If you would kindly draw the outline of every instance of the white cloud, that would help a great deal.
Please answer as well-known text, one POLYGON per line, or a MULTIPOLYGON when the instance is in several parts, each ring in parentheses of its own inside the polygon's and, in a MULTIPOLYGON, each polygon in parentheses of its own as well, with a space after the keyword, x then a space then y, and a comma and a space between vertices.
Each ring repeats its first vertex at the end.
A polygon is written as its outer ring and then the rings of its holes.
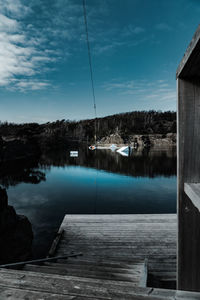
MULTIPOLYGON (((31 0, 27 1, 23 0, 0 0, 0 86, 14 90, 18 88, 22 91, 22 87, 18 83, 20 79, 22 81, 23 89, 27 88, 32 90, 51 86, 49 81, 47 85, 45 80, 40 79, 40 84, 35 85, 35 81, 39 72, 41 75, 46 72, 55 70, 55 66, 51 65, 61 59, 68 59, 70 52, 70 47, 69 42, 73 43, 72 47, 80 49, 80 42, 85 44, 85 37, 82 6, 82 3, 76 3, 72 0, 59 0, 55 1, 31 0), (26 83, 30 80, 30 84, 26 83)), ((88 18, 97 19, 98 12, 91 7, 88 13, 88 18)))
POLYGON ((0 31, 3 32, 17 32, 15 31, 19 30, 19 24, 16 20, 9 18, 6 16, 0 13, 0 31))
POLYGON ((50 86, 50 83, 43 80, 37 81, 35 77, 38 73, 41 73, 49 68, 45 68, 45 64, 56 61, 59 57, 59 53, 53 49, 49 49, 46 46, 47 38, 31 24, 26 25, 23 21, 22 18, 32 11, 30 7, 23 5, 20 0, 0 0, 0 86, 13 90, 19 89, 21 91, 43 89, 50 86))
POLYGON ((12 16, 19 18, 26 15, 27 14, 31 12, 31 11, 30 7, 23 5, 20 0, 0 0, 0 4, 1 12, 4 14, 12 16))
POLYGON ((29 79, 31 80, 25 79, 27 80, 20 80, 15 82, 15 88, 19 89, 20 91, 25 92, 26 90, 30 90, 34 91, 44 89, 50 86, 50 83, 47 81, 43 81, 41 82, 37 79, 33 80, 29 79))
MULTIPOLYGON (((18 84, 20 79, 23 82, 23 91, 27 89, 33 90, 34 84, 38 74, 42 75, 44 73, 54 69, 53 63, 55 63, 62 58, 63 60, 68 59, 72 46, 74 54, 76 50, 80 51, 82 45, 86 43, 82 3, 71 0, 44 1, 42 0, 0 0, 0 86, 14 90, 18 88, 22 92, 22 87, 18 84), (30 84, 26 83, 30 80, 30 84)), ((134 47, 146 41, 144 35, 145 29, 136 25, 129 25, 123 28, 108 28, 105 32, 98 24, 102 25, 102 15, 99 19, 99 13, 109 15, 107 9, 107 2, 102 0, 96 3, 95 6, 87 4, 87 8, 89 29, 89 35, 93 54, 100 55, 104 53, 109 53, 118 48, 124 46, 129 46, 134 47), (129 38, 134 35, 134 39, 129 38)), ((41 88, 50 87, 50 81, 47 86, 45 79, 39 82, 44 84, 37 84, 37 89, 41 88)), ((85 50, 85 44, 83 49, 85 50)))
POLYGON ((23 43, 26 39, 24 35, 8 33, 4 33, 0 32, 0 85, 10 85, 15 77, 21 75, 31 76, 35 73, 34 69, 34 65, 30 62, 30 58, 33 54, 35 50, 31 47, 26 47, 22 45, 19 45, 19 43, 23 43))

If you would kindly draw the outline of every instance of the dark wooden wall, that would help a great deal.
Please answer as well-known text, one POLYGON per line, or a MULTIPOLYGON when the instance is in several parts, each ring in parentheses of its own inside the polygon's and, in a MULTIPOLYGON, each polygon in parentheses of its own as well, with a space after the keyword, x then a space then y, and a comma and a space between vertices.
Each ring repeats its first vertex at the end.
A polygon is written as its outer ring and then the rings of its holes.
POLYGON ((184 183, 200 183, 200 79, 196 78, 192 78, 182 79, 178 78, 178 283, 177 285, 178 289, 194 291, 200 291, 200 213, 197 207, 184 191, 184 183))

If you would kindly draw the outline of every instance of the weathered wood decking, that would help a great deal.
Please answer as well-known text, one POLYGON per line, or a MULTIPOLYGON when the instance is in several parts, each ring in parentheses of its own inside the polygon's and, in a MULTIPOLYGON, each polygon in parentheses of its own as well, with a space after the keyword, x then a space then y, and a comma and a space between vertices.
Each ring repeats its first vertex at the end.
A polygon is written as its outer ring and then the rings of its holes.
MULTIPOLYGON (((164 288, 170 282, 175 284, 176 276, 176 243, 177 221, 175 214, 149 215, 131 215, 66 215, 61 226, 64 231, 63 236, 57 250, 57 255, 64 255, 66 251, 83 252, 83 258, 78 260, 92 260, 98 263, 105 261, 118 261, 127 265, 139 261, 143 262, 146 258, 148 261, 148 268, 149 278, 154 280, 154 283, 164 288)), ((75 259, 71 259, 67 261, 78 261, 75 259)))
POLYGON ((86 299, 97 300, 103 299, 108 300, 146 300, 171 300, 187 300, 200 299, 200 293, 193 293, 173 290, 159 289, 151 287, 146 287, 146 258, 148 263, 149 273, 160 279, 161 282, 175 279, 176 247, 176 215, 66 215, 60 229, 65 230, 57 249, 57 255, 68 254, 72 252, 82 252, 83 256, 64 260, 59 260, 55 263, 50 262, 39 265, 27 265, 21 270, 0 269, 0 299, 57 299, 84 300, 86 299))
POLYGON ((178 272, 177 285, 179 289, 183 289, 200 292, 200 241, 200 195, 199 191, 200 181, 200 161, 199 157, 200 139, 200 58, 200 24, 191 41, 177 70, 177 89, 178 103, 177 119, 178 129, 177 141, 178 151, 177 155, 178 167, 178 197, 177 201, 178 227, 178 272))

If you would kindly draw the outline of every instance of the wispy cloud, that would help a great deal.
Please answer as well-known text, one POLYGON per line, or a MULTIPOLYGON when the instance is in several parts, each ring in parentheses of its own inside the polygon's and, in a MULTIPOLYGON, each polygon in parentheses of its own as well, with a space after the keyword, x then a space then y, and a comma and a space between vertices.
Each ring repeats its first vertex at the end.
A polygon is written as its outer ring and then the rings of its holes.
POLYGON ((162 31, 170 31, 173 29, 166 23, 158 23, 160 24, 156 24, 155 29, 162 31))
POLYGON ((110 52, 114 50, 116 50, 121 47, 134 47, 148 40, 149 36, 148 39, 144 34, 146 30, 143 28, 138 26, 130 25, 129 25, 123 28, 112 28, 102 32, 93 32, 91 42, 92 40, 93 52, 94 54, 98 55, 102 54, 106 52, 110 52))
POLYGON ((125 32, 122 34, 127 35, 137 35, 145 32, 146 31, 143 27, 137 26, 135 26, 131 24, 130 24, 122 30, 125 32))
MULTIPOLYGON (((41 0, 0 0, 0 86, 8 89, 21 91, 42 89, 51 87, 51 83, 46 81, 45 73, 55 69, 57 61, 68 59, 71 54, 77 51, 85 51, 85 33, 82 2, 71 0, 59 0, 55 1, 41 0)), ((145 35, 146 29, 136 24, 129 24, 123 27, 114 26, 111 29, 109 21, 109 10, 107 5, 107 1, 101 0, 91 5, 88 0, 87 7, 89 34, 93 55, 109 54, 121 47, 135 47, 147 40, 145 35), (108 23, 107 29, 103 30, 107 24, 101 23, 106 19, 108 23)))
POLYGON ((26 5, 25 5, 20 1, 22 0, 0 0, 0 5, 1 13, 5 14, 3 15, 8 15, 14 18, 19 18, 23 17, 29 13, 31 12, 31 8, 26 5))
POLYGON ((114 80, 114 81, 109 82, 104 84, 103 87, 107 92, 114 92, 118 94, 118 95, 125 96, 132 95, 135 99, 139 99, 138 100, 142 98, 147 100, 164 101, 176 101, 176 87, 171 86, 166 80, 157 80, 153 81, 141 80, 119 81, 114 80))
MULTIPOLYGON (((46 10, 48 4, 46 1, 46 6, 39 0, 25 2, 22 0, 0 0, 0 86, 13 90, 19 89, 19 91, 44 89, 46 87, 50 87, 50 83, 45 80, 40 75, 40 80, 36 79, 38 74, 43 75, 46 71, 50 71, 54 67, 49 67, 49 65, 59 60, 61 56, 65 59, 69 54, 67 46, 63 47, 64 55, 61 51, 62 47, 58 49, 58 41, 64 39, 71 39, 72 33, 67 32, 66 27, 63 27, 63 21, 64 17, 59 19, 59 15, 54 18, 50 15, 51 11, 46 10), (34 11, 39 8, 41 9, 42 20, 38 19, 34 11)), ((72 10, 75 9, 75 4, 74 6, 67 7, 72 10)), ((73 20, 68 20, 69 24, 73 20)), ((55 2, 57 3, 62 1, 60 0, 55 2)), ((61 9, 60 11, 61 15, 63 13, 61 9)))
MULTIPOLYGON (((0 87, 6 87, 7 89, 23 91, 50 88, 53 83, 46 81, 46 77, 45 73, 54 70, 58 61, 67 59, 73 53, 82 49, 86 49, 85 44, 82 48, 85 38, 82 2, 71 0, 59 0, 55 1, 41 0, 0 0, 0 87)), ((90 41, 93 55, 101 55, 106 53, 110 54, 121 47, 135 47, 152 39, 152 35, 146 34, 147 29, 136 24, 128 24, 123 27, 115 25, 114 28, 110 26, 109 12, 107 6, 107 1, 96 1, 94 6, 88 1, 87 6, 90 41), (107 15, 107 24, 101 24, 106 18, 101 17, 107 15)), ((156 24, 156 30, 168 30, 171 28, 165 23, 156 24)), ((133 93, 133 90, 128 89, 126 93, 133 93)))
POLYGON ((35 80, 29 79, 23 79, 19 80, 12 80, 14 81, 14 85, 13 89, 17 89, 23 92, 30 90, 34 91, 44 89, 51 86, 50 82, 48 81, 41 81, 38 79, 33 79, 35 80))
MULTIPOLYGON (((55 1, 41 0, 0 0, 0 87, 5 87, 12 90, 36 90, 36 85, 38 74, 40 75, 40 84, 37 82, 37 89, 41 88, 50 87, 51 83, 44 80, 42 76, 45 72, 53 70, 59 60, 65 60, 69 58, 70 54, 80 50, 85 42, 85 34, 82 2, 71 0, 59 0, 55 1)), ((107 2, 102 0, 93 5, 87 4, 88 19, 92 25, 90 39, 96 43, 99 36, 95 36, 94 27, 100 21, 99 14, 107 14, 107 2)), ((102 48, 99 52, 104 52, 115 46, 114 45, 109 46, 103 43, 102 48)), ((136 31, 140 31, 139 26, 136 31)), ((115 47, 118 45, 116 40, 115 47)))
POLYGON ((15 32, 19 29, 18 22, 16 20, 9 18, 6 16, 2 14, 0 14, 0 28, 1 32, 15 32))

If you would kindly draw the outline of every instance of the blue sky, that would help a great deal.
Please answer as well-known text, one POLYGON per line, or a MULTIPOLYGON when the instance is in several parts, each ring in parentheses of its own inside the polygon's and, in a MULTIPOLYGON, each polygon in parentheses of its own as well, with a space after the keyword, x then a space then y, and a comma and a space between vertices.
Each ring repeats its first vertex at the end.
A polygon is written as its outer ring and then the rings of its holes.
MULTIPOLYGON (((76 120, 94 117, 93 104, 84 27, 82 0, 0 0, 0 120, 12 122, 31 122, 35 121, 41 123, 61 119, 67 119, 76 120)), ((97 107, 97 116, 103 116, 126 111, 155 109, 156 110, 176 110, 176 84, 175 75, 176 69, 200 21, 200 4, 198 0, 86 0, 88 19, 88 25, 92 56, 97 107)))

